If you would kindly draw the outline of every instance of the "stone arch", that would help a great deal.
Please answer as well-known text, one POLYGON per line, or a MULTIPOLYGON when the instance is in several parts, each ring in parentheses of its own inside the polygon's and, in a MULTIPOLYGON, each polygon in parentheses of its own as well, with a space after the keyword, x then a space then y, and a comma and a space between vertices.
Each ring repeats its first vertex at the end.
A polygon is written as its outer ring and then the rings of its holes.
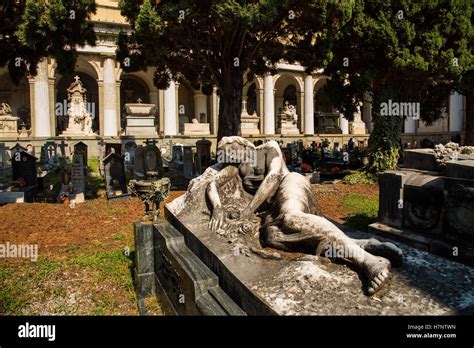
POLYGON ((179 133, 184 134, 184 123, 190 123, 195 114, 194 109, 194 90, 189 82, 183 79, 179 81, 178 94, 178 106, 179 128, 179 133))
POLYGON ((328 79, 327 77, 321 77, 315 82, 314 89, 314 112, 333 112, 333 107, 331 106, 329 98, 326 93, 325 87, 327 83, 328 79))
POLYGON ((22 78, 17 86, 11 80, 7 69, 0 69, 0 103, 8 103, 12 110, 12 115, 20 117, 20 124, 24 122, 27 128, 31 128, 30 96, 29 83, 26 77, 22 77, 22 78))
POLYGON ((292 100, 293 103, 296 102, 296 105, 294 105, 296 108, 298 116, 299 115, 298 119, 301 120, 301 114, 302 106, 300 100, 300 94, 303 90, 303 86, 301 82, 297 77, 292 74, 282 74, 284 75, 279 75, 275 82, 274 86, 275 90, 275 114, 277 115, 284 106, 285 100, 285 91, 288 91, 288 87, 293 90, 296 98, 296 100, 292 100))
POLYGON ((56 122, 56 128, 57 134, 60 134, 67 129, 68 123, 67 111, 68 97, 67 90, 73 81, 75 76, 79 76, 80 79, 87 91, 86 93, 88 106, 87 105, 88 110, 92 115, 92 130, 98 134, 99 128, 99 96, 97 80, 97 76, 91 76, 82 69, 78 69, 72 74, 67 74, 60 77, 56 80, 55 87, 55 100, 54 111, 56 122))
POLYGON ((242 97, 247 97, 247 110, 249 114, 253 114, 254 110, 259 117, 260 115, 260 107, 263 102, 260 98, 260 92, 263 88, 263 81, 257 77, 250 81, 243 87, 242 93, 242 97))

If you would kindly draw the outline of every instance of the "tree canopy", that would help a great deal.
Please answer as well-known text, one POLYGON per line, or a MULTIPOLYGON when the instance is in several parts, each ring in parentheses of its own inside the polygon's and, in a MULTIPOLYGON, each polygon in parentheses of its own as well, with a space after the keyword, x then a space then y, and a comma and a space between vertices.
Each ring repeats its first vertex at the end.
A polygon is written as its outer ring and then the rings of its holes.
POLYGON ((2 0, 0 7, 0 67, 8 66, 11 78, 16 82, 27 73, 35 76, 38 63, 45 57, 53 57, 57 59, 58 69, 61 72, 72 70, 77 56, 76 45, 82 46, 86 44, 95 45, 96 38, 93 28, 93 24, 89 21, 90 17, 96 10, 95 0, 2 0))
POLYGON ((396 164, 402 122, 400 118, 379 117, 380 103, 390 100, 404 102, 418 102, 421 106, 420 118, 429 125, 441 117, 446 101, 452 90, 467 91, 472 83, 472 70, 474 66, 474 29, 472 25, 473 13, 471 0, 450 1, 446 0, 421 0, 416 2, 408 0, 362 0, 357 2, 352 14, 352 18, 331 38, 325 44, 330 47, 332 59, 326 68, 326 73, 333 77, 327 86, 332 102, 336 106, 351 120, 358 104, 367 96, 373 100, 374 131, 371 135, 373 171, 392 169, 396 164))
POLYGON ((150 66, 156 68, 154 80, 157 87, 164 88, 168 86, 171 79, 178 80, 183 77, 190 81, 194 88, 202 88, 204 93, 210 94, 213 86, 217 86, 220 92, 219 137, 238 134, 240 127, 241 95, 243 84, 257 74, 275 70, 275 63, 282 59, 292 62, 299 59, 304 54, 308 54, 309 69, 325 60, 327 51, 321 48, 307 49, 316 45, 316 36, 327 36, 350 17, 353 1, 305 0, 204 0, 200 1, 184 0, 163 0, 159 1, 145 0, 120 0, 120 6, 123 14, 132 25, 132 34, 121 33, 119 40, 119 49, 117 54, 125 70, 132 71, 150 66))

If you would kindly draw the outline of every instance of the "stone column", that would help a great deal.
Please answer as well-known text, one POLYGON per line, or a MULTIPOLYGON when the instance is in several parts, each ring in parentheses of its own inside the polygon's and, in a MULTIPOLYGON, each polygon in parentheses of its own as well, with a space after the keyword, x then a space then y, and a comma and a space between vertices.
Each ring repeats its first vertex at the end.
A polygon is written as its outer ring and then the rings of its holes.
POLYGON ((449 102, 449 132, 461 132, 464 128, 464 96, 455 91, 450 97, 449 102))
POLYGON ((300 134, 304 134, 305 122, 305 95, 304 91, 302 91, 298 93, 298 100, 296 110, 297 108, 298 120, 297 127, 299 131, 300 134))
POLYGON ((304 103, 304 109, 305 113, 304 118, 304 134, 314 135, 314 101, 313 84, 313 80, 312 75, 307 75, 304 80, 304 92, 305 96, 304 103))
POLYGON ((116 103, 117 123, 117 128, 121 135, 122 128, 122 124, 121 119, 122 115, 122 111, 120 108, 121 103, 120 98, 120 92, 121 80, 117 80, 119 81, 116 81, 116 103))
POLYGON ((211 134, 217 135, 217 128, 218 112, 219 106, 218 101, 218 97, 217 92, 218 88, 214 86, 212 95, 211 100, 211 116, 212 120, 211 127, 211 134))
POLYGON ((177 135, 177 118, 176 97, 176 91, 175 82, 171 81, 169 86, 164 92, 164 136, 170 136, 177 135))
POLYGON ((99 107, 99 116, 98 114, 99 120, 99 135, 103 136, 104 134, 104 88, 104 84, 103 80, 97 80, 98 87, 99 107))
POLYGON ((29 100, 30 116, 30 121, 32 134, 36 134, 35 121, 35 92, 34 94, 35 86, 35 78, 31 77, 28 77, 29 87, 29 94, 30 102, 29 100))
POLYGON ((413 117, 407 117, 404 122, 405 122, 405 134, 415 134, 416 132, 416 120, 413 119, 413 117))
POLYGON ((46 58, 38 64, 37 75, 34 82, 35 107, 35 111, 34 115, 35 119, 34 125, 35 127, 35 131, 34 135, 37 137, 48 137, 52 136, 51 130, 50 109, 49 87, 48 82, 48 64, 46 58))
POLYGON ((155 122, 154 120, 155 127, 159 127, 159 118, 156 117, 159 113, 159 95, 158 90, 153 90, 149 92, 149 97, 150 103, 155 105, 156 109, 155 113, 155 122))
POLYGON ((267 73, 264 78, 264 134, 269 135, 275 134, 275 114, 274 87, 273 78, 271 74, 267 73))
POLYGON ((349 134, 349 121, 344 117, 342 113, 341 113, 339 117, 340 125, 341 131, 342 129, 342 134, 346 135, 349 134))
POLYGON ((207 123, 208 121, 207 108, 207 96, 200 91, 195 91, 194 94, 194 108, 195 118, 201 123, 207 123), (202 112, 205 115, 204 120, 201 120, 201 116, 202 112))
POLYGON ((50 100, 49 98, 50 104, 49 102, 50 108, 50 117, 51 135, 55 136, 56 134, 57 115, 55 113, 55 83, 56 78, 55 77, 51 77, 48 79, 49 95, 50 100))
POLYGON ((259 126, 260 130, 260 134, 264 134, 264 125, 263 118, 265 113, 264 110, 264 89, 259 87, 257 97, 259 101, 258 104, 258 113, 260 120, 259 126))
POLYGON ((103 73, 103 88, 104 120, 104 136, 117 136, 118 134, 117 106, 116 89, 115 66, 115 60, 112 58, 105 58, 104 62, 103 73))

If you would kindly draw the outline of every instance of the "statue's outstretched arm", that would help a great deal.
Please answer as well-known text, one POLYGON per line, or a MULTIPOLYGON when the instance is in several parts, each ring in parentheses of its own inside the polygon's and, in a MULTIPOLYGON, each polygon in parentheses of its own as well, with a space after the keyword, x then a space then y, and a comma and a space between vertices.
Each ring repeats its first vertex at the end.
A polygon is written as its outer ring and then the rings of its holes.
POLYGON ((218 172, 210 182, 207 187, 207 195, 212 206, 213 206, 211 219, 209 223, 209 228, 214 231, 218 230, 224 223, 224 212, 217 188, 223 185, 235 176, 238 175, 238 169, 230 164, 218 172))
POLYGON ((279 186, 283 178, 284 178, 286 166, 283 160, 280 156, 272 156, 272 157, 268 166, 269 169, 265 178, 261 184, 252 200, 249 204, 244 210, 241 214, 240 219, 247 219, 259 208, 262 203, 272 197, 278 189, 279 186))

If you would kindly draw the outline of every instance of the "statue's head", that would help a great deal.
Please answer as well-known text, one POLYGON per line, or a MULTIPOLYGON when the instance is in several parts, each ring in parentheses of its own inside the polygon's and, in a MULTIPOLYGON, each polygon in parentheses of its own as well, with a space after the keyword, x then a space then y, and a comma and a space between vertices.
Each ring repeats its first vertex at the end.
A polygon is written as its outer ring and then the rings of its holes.
POLYGON ((256 149, 254 144, 247 140, 239 136, 229 136, 227 137, 223 137, 218 144, 217 151, 217 158, 219 163, 225 163, 227 164, 234 163, 254 162, 256 159, 256 149))

